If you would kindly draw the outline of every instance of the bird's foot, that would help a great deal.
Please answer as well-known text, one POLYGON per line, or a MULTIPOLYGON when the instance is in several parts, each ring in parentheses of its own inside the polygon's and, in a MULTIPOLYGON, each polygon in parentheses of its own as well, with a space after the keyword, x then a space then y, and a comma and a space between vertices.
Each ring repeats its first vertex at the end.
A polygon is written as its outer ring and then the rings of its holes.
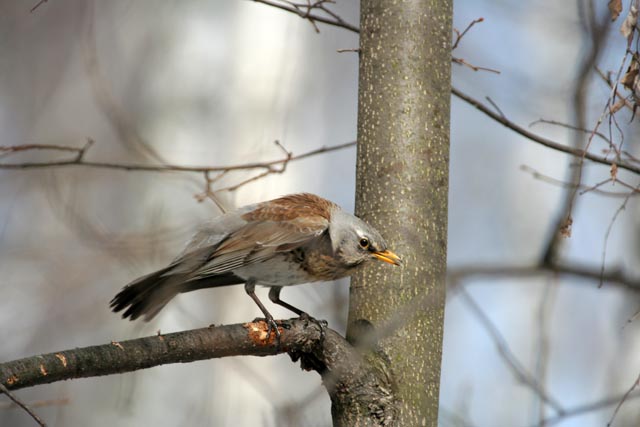
POLYGON ((319 320, 311 316, 307 313, 306 312, 302 312, 299 317, 302 320, 306 320, 316 324, 319 327, 320 331, 320 336, 319 343, 321 346, 324 342, 324 341, 326 334, 326 329, 328 326, 328 322, 325 320, 319 320))

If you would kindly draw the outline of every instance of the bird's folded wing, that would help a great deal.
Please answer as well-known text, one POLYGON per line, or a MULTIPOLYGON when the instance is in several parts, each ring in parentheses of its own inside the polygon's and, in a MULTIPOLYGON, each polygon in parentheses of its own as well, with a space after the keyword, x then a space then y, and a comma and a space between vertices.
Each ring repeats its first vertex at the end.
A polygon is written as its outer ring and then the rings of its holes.
POLYGON ((326 218, 319 216, 314 216, 283 221, 261 221, 249 222, 244 226, 233 232, 217 246, 204 265, 194 272, 192 279, 196 279, 208 276, 230 272, 237 268, 264 261, 279 253, 292 250, 303 245, 327 230, 329 223, 326 218))

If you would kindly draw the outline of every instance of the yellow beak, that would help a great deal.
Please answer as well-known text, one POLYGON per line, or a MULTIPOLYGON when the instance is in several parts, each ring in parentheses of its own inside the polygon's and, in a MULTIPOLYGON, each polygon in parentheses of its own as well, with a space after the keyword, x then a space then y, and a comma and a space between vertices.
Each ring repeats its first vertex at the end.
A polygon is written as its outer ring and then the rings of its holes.
POLYGON ((394 253, 388 250, 384 250, 386 251, 374 252, 373 251, 372 255, 379 260, 382 261, 398 266, 402 264, 402 262, 401 258, 394 253))

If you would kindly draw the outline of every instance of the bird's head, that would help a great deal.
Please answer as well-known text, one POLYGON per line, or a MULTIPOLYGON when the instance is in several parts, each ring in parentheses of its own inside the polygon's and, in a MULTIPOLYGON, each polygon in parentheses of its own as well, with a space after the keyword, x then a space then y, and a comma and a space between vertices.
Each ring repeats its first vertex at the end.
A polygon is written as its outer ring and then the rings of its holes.
POLYGON ((343 264, 350 266, 355 266, 372 259, 375 259, 396 265, 401 265, 401 258, 394 253, 387 249, 387 244, 378 231, 362 220, 339 209, 337 209, 332 212, 329 231, 334 252, 343 264))

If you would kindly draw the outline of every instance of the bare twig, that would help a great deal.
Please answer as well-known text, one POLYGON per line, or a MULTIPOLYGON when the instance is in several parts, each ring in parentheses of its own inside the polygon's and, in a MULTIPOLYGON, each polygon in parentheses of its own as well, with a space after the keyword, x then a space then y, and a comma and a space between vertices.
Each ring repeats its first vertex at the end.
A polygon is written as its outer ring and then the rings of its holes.
POLYGON ((469 96, 455 88, 452 88, 452 94, 471 105, 494 120, 500 123, 524 137, 534 142, 536 142, 544 146, 579 158, 583 157, 596 163, 611 166, 614 162, 620 168, 634 173, 640 175, 640 166, 634 164, 624 160, 616 161, 615 162, 603 156, 596 155, 584 150, 567 146, 543 137, 531 132, 501 115, 493 111, 483 103, 469 96))
MULTIPOLYGON (((535 372, 535 376, 540 384, 544 386, 548 377, 549 365, 550 343, 549 334, 554 325, 550 320, 552 317, 553 307, 558 291, 557 274, 549 277, 543 291, 543 295, 538 308, 537 314, 538 332, 535 343, 537 350, 535 372)), ((535 396, 535 404, 538 408, 537 415, 540 422, 543 423, 546 414, 544 403, 539 396, 535 396)))
POLYGON ((506 340, 483 310, 468 293, 463 285, 459 285, 456 289, 462 297, 467 305, 480 323, 488 333, 495 344, 499 354, 517 379, 528 387, 545 403, 555 410, 557 414, 563 414, 564 410, 561 404, 544 389, 543 385, 538 382, 536 378, 532 376, 520 362, 511 350, 506 340))
POLYGON ((609 87, 610 89, 615 91, 615 95, 618 99, 622 101, 622 105, 624 105, 627 109, 631 111, 634 116, 639 113, 635 109, 634 105, 624 94, 617 90, 617 88, 615 84, 607 74, 603 72, 600 68, 596 66, 595 69, 597 73, 609 87))
POLYGON ((542 420, 538 423, 529 427, 550 427, 560 423, 570 418, 586 414, 587 413, 599 410, 619 403, 623 399, 629 400, 630 399, 636 399, 640 396, 640 392, 628 393, 628 392, 622 395, 610 397, 602 399, 589 403, 576 406, 571 408, 567 408, 564 414, 548 417, 542 420))
POLYGON ((497 74, 501 74, 502 73, 498 70, 486 67, 478 66, 472 64, 466 61, 465 59, 457 57, 452 57, 452 62, 456 63, 457 64, 465 66, 477 72, 478 71, 484 71, 493 73, 497 74))
MULTIPOLYGON (((634 192, 631 192, 624 200, 620 207, 616 211, 613 216, 607 228, 604 239, 603 246, 601 261, 601 276, 604 277, 607 246, 611 231, 616 220, 621 212, 625 209, 628 202, 631 196, 634 192)), ((640 184, 635 188, 635 192, 640 190, 640 184)), ((599 285, 600 288, 604 283, 602 278, 601 279, 599 285)))
POLYGON ((248 163, 228 166, 184 166, 168 164, 164 165, 134 164, 111 162, 89 161, 83 160, 86 153, 87 146, 81 149, 76 149, 83 154, 72 159, 56 161, 43 162, 0 163, 0 169, 24 169, 47 168, 78 167, 83 167, 129 171, 154 172, 191 172, 195 173, 216 172, 225 172, 243 170, 262 169, 269 170, 275 166, 281 166, 286 163, 303 159, 324 153, 340 150, 356 146, 356 141, 331 146, 318 148, 298 155, 288 155, 281 159, 272 161, 248 163))
POLYGON ((32 410, 29 406, 16 397, 1 381, 0 384, 0 393, 4 393, 8 397, 18 406, 22 408, 30 416, 34 419, 36 423, 42 427, 46 427, 46 423, 34 412, 32 410))
POLYGON ((567 264, 557 264, 552 266, 544 265, 526 265, 522 266, 514 265, 474 265, 459 267, 453 267, 448 269, 448 278, 454 282, 469 279, 480 277, 504 278, 507 277, 536 277, 549 274, 557 274, 563 276, 571 276, 586 279, 598 283, 601 279, 605 282, 618 285, 623 288, 636 292, 640 292, 640 278, 634 278, 627 275, 620 269, 610 269, 603 277, 599 268, 594 268, 586 266, 567 264))
POLYGON ((618 198, 626 198, 632 196, 640 196, 640 191, 634 187, 629 185, 618 179, 608 178, 594 185, 590 186, 582 184, 576 185, 544 174, 526 165, 521 165, 520 169, 525 172, 531 174, 534 179, 537 179, 552 185, 564 188, 573 188, 577 187, 580 191, 581 195, 591 192, 604 196, 618 198), (629 191, 611 191, 603 190, 599 188, 608 183, 617 183, 629 189, 629 191))
POLYGON ((290 2, 279 2, 275 0, 250 0, 257 3, 261 3, 270 6, 298 15, 302 18, 310 21, 316 31, 319 31, 315 23, 318 22, 325 24, 343 28, 356 33, 359 33, 359 28, 356 26, 345 21, 335 14, 327 10, 322 4, 323 2, 316 2, 309 5, 305 4, 293 4, 290 2), (314 9, 321 10, 329 15, 329 17, 322 16, 310 13, 314 9), (308 9, 306 11, 302 10, 304 8, 308 9))
MULTIPOLYGON (((463 31, 461 32, 455 28, 452 30, 456 33, 456 37, 452 46, 451 51, 455 50, 459 45, 462 39, 473 26, 484 21, 484 18, 481 17, 471 21, 463 31)), ((485 71, 500 74, 500 71, 491 68, 476 66, 466 61, 465 59, 453 56, 451 61, 460 65, 466 66, 474 71, 485 71)))
POLYGON ((198 202, 201 202, 208 198, 213 201, 222 213, 226 213, 228 210, 226 206, 222 202, 216 194, 212 187, 214 183, 226 175, 228 171, 224 171, 220 173, 215 177, 211 178, 211 171, 205 171, 204 173, 205 187, 203 193, 195 194, 194 196, 198 202))
MULTIPOLYGON (((579 127, 558 121, 540 118, 540 119, 534 121, 529 124, 529 127, 532 127, 538 124, 548 124, 566 128, 572 130, 587 134, 591 134, 594 130, 579 127)), ((599 137, 610 146, 612 142, 607 136, 600 132, 595 132, 595 135, 599 137)))
POLYGON ((37 3, 30 9, 30 13, 32 13, 43 4, 47 2, 49 0, 39 0, 38 3, 37 3))
MULTIPOLYGON (((64 398, 54 399, 39 400, 31 402, 27 405, 31 408, 35 408, 54 406, 60 406, 69 404, 71 401, 71 399, 67 397, 64 398)), ((9 403, 4 404, 0 403, 0 410, 12 409, 16 408, 20 408, 20 406, 14 403, 9 403)))
POLYGON ((506 119, 506 116, 497 104, 497 103, 492 100, 493 99, 487 96, 486 99, 493 107, 499 114, 502 118, 506 119))
POLYGON ((620 400, 613 413, 611 418, 607 424, 607 427, 613 426, 612 425, 614 420, 619 411, 622 406, 628 399, 632 392, 639 386, 640 386, 640 375, 639 375, 634 382, 630 388, 625 393, 620 400))
MULTIPOLYGON (((527 130, 502 116, 495 114, 481 102, 462 92, 454 87, 452 87, 452 94, 474 107, 496 121, 500 123, 524 137, 532 141, 561 152, 577 157, 583 157, 594 162, 611 166, 612 162, 605 157, 595 155, 587 151, 569 147, 542 137, 527 130)), ((351 25, 344 26, 340 21, 328 19, 321 19, 321 17, 312 16, 314 20, 327 24, 345 28, 356 33, 360 31, 358 27, 351 25)), ((295 14, 300 16, 300 11, 290 6, 283 5, 270 0, 251 0, 253 1, 275 7, 295 14)), ((640 175, 640 167, 625 161, 617 162, 619 168, 621 168, 640 175)), ((309 17, 302 16, 304 19, 309 17)))
POLYGON ((456 38, 452 46, 451 51, 455 50, 458 46, 461 40, 473 26, 484 21, 484 18, 480 17, 471 21, 463 31, 461 32, 455 28, 453 29, 456 34, 456 38))
POLYGON ((48 144, 23 144, 25 145, 0 146, 0 152, 9 153, 13 153, 22 151, 39 150, 48 150, 70 152, 78 152, 82 151, 82 148, 67 146, 56 145, 48 144))

